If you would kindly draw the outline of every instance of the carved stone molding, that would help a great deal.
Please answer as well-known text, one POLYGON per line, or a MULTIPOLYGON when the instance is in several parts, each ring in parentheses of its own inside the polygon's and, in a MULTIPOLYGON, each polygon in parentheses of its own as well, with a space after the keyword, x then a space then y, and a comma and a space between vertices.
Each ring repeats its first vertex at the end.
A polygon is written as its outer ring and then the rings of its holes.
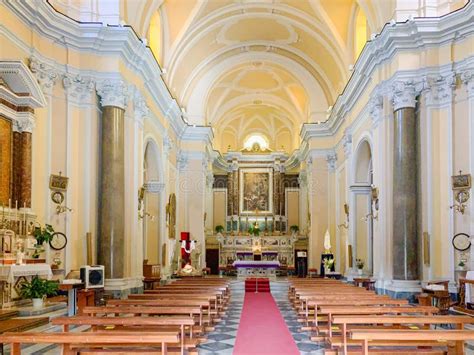
POLYGON ((142 126, 143 126, 143 122, 146 117, 148 116, 150 111, 147 105, 145 100, 141 94, 138 90, 135 90, 133 104, 134 102, 134 119, 142 126))
POLYGON ((379 94, 374 94, 376 95, 372 96, 369 102, 369 110, 372 121, 375 127, 376 127, 383 117, 383 96, 379 94))
POLYGON ((34 57, 30 57, 29 63, 29 67, 31 71, 35 76, 42 89, 44 94, 50 94, 55 84, 59 78, 59 74, 56 68, 40 62, 37 58, 33 56, 34 57))
POLYGON ((337 157, 336 153, 331 153, 326 155, 326 160, 328 167, 329 172, 333 172, 336 170, 337 164, 337 157))
POLYGON ((183 171, 188 167, 189 162, 189 158, 186 152, 181 151, 178 153, 177 160, 177 166, 178 170, 183 171))
POLYGON ((410 81, 396 81, 392 86, 392 93, 393 95, 392 100, 394 111, 403 108, 412 108, 416 107, 416 98, 417 92, 414 81, 408 80, 410 81))
POLYGON ((350 156, 352 151, 352 133, 346 130, 343 137, 343 143, 344 153, 346 158, 350 156))
POLYGON ((470 69, 472 70, 467 70, 461 73, 460 77, 462 82, 466 87, 467 92, 469 97, 474 97, 474 69, 470 69))
POLYGON ((166 134, 163 139, 163 151, 165 156, 168 157, 171 150, 174 145, 174 143, 170 136, 166 134))
POLYGON ((126 84, 121 80, 103 80, 96 84, 97 93, 101 98, 101 106, 115 106, 125 110, 126 106, 127 108, 129 90, 126 84))
POLYGON ((74 75, 64 74, 62 81, 64 88, 65 88, 69 98, 79 103, 83 103, 85 101, 90 101, 93 92, 94 86, 94 81, 89 78, 85 78, 79 75, 73 76, 74 75))
POLYGON ((452 103, 453 98, 454 90, 456 86, 456 77, 454 73, 444 76, 429 76, 425 77, 423 81, 424 83, 423 87, 426 94, 426 104, 432 106, 442 105, 446 105, 452 103))

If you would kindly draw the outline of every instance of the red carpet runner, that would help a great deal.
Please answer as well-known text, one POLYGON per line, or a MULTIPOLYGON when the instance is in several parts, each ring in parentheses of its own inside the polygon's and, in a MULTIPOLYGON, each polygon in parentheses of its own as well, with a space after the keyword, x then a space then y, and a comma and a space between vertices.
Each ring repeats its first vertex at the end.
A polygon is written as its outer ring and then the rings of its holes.
POLYGON ((246 292, 244 302, 241 318, 233 354, 238 355, 264 354, 283 355, 298 355, 300 354, 293 338, 270 292, 256 293, 246 292))

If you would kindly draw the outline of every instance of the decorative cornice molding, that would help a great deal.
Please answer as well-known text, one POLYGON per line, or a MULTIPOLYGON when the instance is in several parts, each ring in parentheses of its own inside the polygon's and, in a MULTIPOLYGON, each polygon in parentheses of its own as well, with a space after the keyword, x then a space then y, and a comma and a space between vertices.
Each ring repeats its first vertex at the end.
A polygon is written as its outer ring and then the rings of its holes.
POLYGON ((104 107, 109 106, 113 106, 118 107, 124 110, 127 108, 129 89, 122 79, 107 79, 97 82, 96 86, 97 92, 101 99, 101 105, 104 107))

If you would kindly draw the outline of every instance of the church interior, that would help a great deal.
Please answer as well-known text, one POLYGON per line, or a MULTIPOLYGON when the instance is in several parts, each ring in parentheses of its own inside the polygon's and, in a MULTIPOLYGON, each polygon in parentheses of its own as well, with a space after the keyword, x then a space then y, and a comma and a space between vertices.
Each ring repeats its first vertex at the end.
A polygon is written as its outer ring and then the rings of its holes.
POLYGON ((0 341, 2 354, 115 354, 138 353, 169 354, 474 354, 474 252, 469 238, 474 235, 474 198, 470 198, 474 168, 474 2, 467 0, 0 0, 0 341))

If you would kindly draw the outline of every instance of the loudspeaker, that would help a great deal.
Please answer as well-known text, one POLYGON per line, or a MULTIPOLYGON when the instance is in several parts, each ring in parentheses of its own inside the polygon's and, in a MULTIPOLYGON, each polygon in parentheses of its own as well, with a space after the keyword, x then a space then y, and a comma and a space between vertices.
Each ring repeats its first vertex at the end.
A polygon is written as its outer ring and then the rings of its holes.
POLYGON ((95 288, 103 288, 105 283, 105 270, 104 266, 100 265, 96 265, 92 266, 82 266, 80 269, 80 277, 85 286, 86 289, 95 288))

